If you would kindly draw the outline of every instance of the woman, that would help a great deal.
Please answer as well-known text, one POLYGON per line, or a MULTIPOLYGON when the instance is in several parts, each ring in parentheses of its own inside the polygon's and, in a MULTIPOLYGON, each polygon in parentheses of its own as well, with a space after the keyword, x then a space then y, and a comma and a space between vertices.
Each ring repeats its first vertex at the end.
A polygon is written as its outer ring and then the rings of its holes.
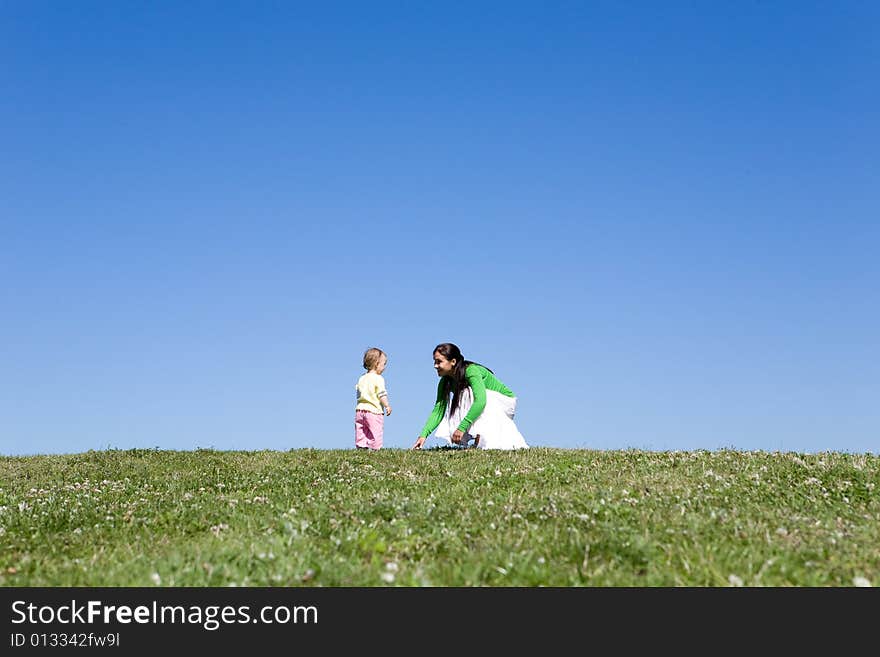
POLYGON ((436 429, 436 436, 453 444, 466 446, 473 437, 475 447, 486 449, 521 449, 529 447, 513 421, 517 399, 512 391, 497 378, 491 370, 479 364, 464 359, 458 346, 451 343, 441 343, 433 351, 434 367, 440 379, 435 406, 412 449, 421 449, 428 435, 436 429))

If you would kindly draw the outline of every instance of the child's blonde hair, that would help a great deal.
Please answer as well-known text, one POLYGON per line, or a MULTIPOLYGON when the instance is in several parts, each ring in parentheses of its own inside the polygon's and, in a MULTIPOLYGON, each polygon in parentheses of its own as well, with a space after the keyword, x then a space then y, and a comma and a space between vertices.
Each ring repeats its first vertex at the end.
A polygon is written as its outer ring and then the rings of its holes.
POLYGON ((380 349, 374 347, 366 350, 363 359, 363 365, 366 370, 372 370, 376 368, 382 356, 386 354, 380 349))

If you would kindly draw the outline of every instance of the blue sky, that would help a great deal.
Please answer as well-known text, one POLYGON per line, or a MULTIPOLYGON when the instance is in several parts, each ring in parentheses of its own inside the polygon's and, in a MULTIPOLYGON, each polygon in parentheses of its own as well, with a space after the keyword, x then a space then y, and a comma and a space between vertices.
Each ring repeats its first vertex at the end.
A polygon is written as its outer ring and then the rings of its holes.
POLYGON ((467 358, 488 365, 519 396, 517 423, 530 445, 562 448, 683 450, 708 449, 880 452, 880 120, 880 6, 872 2, 372 2, 63 2, 8 0, 0 4, 0 454, 64 453, 106 448, 217 449, 353 448, 354 387, 365 348, 378 345, 390 355, 386 378, 394 412, 386 421, 385 446, 409 448, 431 410, 437 382, 430 356, 437 342, 456 342, 467 358))

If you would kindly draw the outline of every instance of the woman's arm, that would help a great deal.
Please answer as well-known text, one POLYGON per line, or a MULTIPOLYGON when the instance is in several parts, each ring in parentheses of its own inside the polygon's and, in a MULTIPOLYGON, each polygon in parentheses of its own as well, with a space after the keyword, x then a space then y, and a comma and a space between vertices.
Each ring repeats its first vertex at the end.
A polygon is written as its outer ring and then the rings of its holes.
POLYGON ((416 442, 413 446, 414 449, 420 449, 426 439, 437 427, 444 416, 446 405, 446 399, 443 393, 443 379, 438 384, 437 396, 435 404, 416 442))

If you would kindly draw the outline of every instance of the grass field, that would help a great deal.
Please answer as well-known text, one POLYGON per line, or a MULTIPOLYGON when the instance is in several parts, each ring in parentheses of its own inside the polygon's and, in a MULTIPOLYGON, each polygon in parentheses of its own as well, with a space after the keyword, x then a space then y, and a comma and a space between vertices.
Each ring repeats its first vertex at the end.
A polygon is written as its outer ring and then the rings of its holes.
POLYGON ((389 448, 372 454, 353 450, 219 451, 106 450, 69 455, 0 457, 0 585, 5 586, 759 586, 855 586, 880 585, 880 457, 866 454, 711 451, 674 452, 565 450, 540 448, 516 452, 435 449, 416 452, 389 448))

